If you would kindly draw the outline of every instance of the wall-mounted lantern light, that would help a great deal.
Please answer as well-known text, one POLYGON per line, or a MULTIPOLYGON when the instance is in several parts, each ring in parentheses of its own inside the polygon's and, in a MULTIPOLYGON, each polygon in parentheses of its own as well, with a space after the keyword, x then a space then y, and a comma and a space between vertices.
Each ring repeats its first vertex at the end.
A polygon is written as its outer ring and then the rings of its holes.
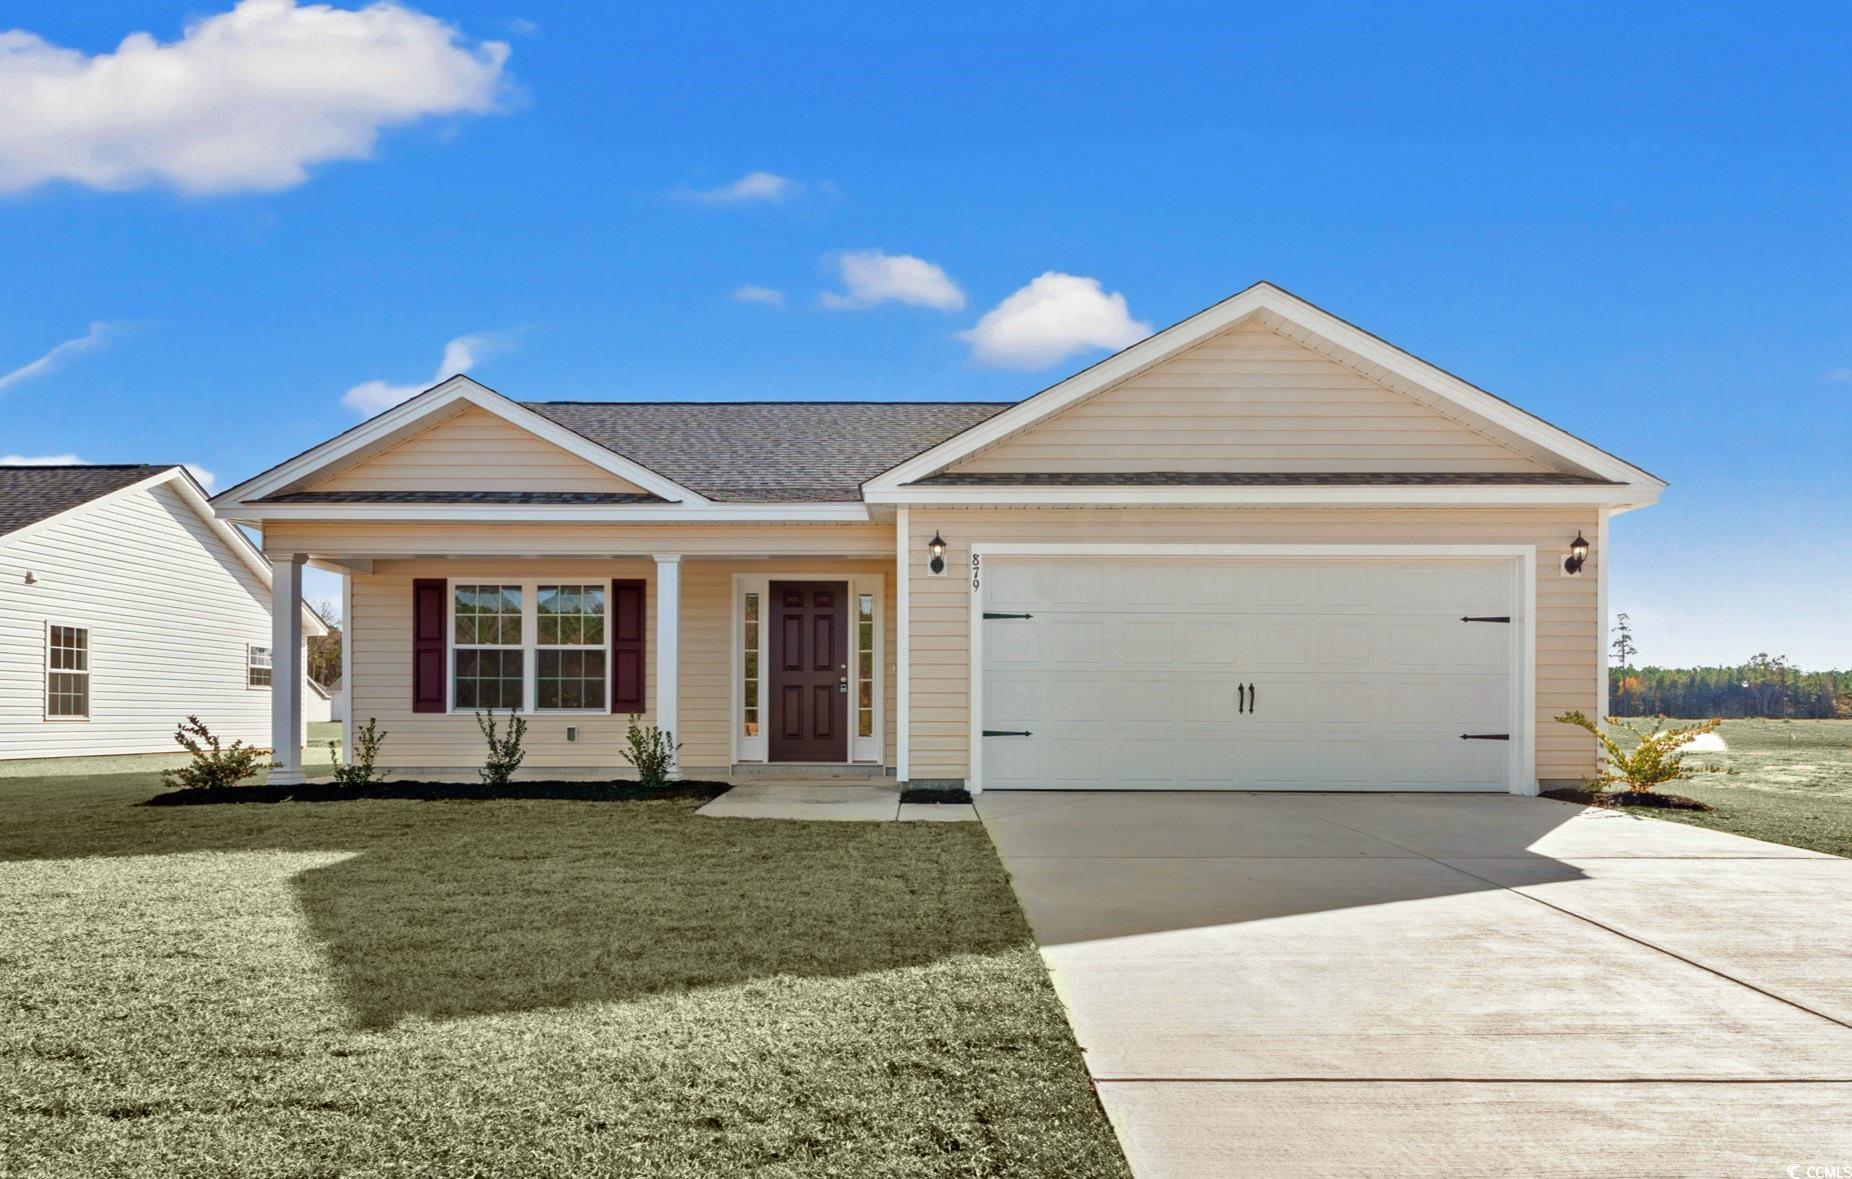
POLYGON ((945 563, 944 556, 946 549, 946 543, 936 529, 935 533, 928 545, 930 554, 929 569, 932 574, 943 574, 945 570, 945 563))
POLYGON ((1590 552, 1590 545, 1579 529, 1576 538, 1571 542, 1569 555, 1563 560, 1563 570, 1565 574, 1572 576, 1580 575, 1590 552))

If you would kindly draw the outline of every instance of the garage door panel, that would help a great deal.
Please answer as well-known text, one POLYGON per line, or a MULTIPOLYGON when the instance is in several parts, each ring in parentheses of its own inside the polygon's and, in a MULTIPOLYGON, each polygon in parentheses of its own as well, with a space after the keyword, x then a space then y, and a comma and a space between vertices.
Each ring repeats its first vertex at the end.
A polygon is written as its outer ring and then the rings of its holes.
POLYGON ((1506 733, 1511 727, 1515 627, 1499 623, 1462 623, 1460 615, 1509 616, 1515 614, 1510 564, 1492 561, 1350 562, 1259 559, 1203 560, 1001 560, 987 561, 983 609, 1034 614, 1034 618, 984 621, 984 728, 1033 731, 1034 736, 985 738, 984 782, 991 787, 1504 790, 1510 773, 1508 741, 1461 741, 1461 733, 1506 733), (1257 706, 1244 709, 1239 685, 1258 689, 1257 706))

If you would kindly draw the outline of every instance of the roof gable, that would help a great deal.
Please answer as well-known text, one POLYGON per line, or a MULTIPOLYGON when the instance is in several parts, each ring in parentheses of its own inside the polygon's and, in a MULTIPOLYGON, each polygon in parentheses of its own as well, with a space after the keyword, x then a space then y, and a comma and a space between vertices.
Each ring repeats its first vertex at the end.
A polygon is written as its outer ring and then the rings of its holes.
POLYGON ((708 502, 702 495, 619 452, 539 414, 462 375, 456 375, 341 434, 219 494, 214 501, 225 510, 235 510, 273 495, 296 493, 394 449, 414 437, 474 408, 488 413, 647 494, 672 503, 694 506, 708 502))
MULTIPOLYGON (((1185 355, 1228 330, 1243 327, 1275 333, 1499 445, 1536 471, 1584 475, 1608 485, 1619 485, 1625 492, 1602 492, 1615 503, 1650 504, 1665 484, 1656 477, 1272 285, 1260 283, 1139 342, 865 483, 864 493, 871 502, 907 502, 918 498, 907 486, 965 464, 988 465, 979 455, 1070 409, 1185 355)), ((1234 502, 1247 498, 1239 489, 1225 489, 1219 498, 1234 502)))
POLYGON ((556 492, 627 493, 651 498, 638 485, 471 403, 464 402, 455 415, 430 419, 428 427, 377 453, 365 454, 305 484, 304 492, 556 492))
POLYGON ((172 468, 147 464, 93 465, 0 465, 0 537, 35 524, 156 476, 172 468))
POLYGON ((1043 418, 947 467, 950 473, 1319 472, 1534 472, 1567 470, 1561 459, 1550 464, 1439 409, 1390 389, 1343 364, 1250 318, 1043 418))

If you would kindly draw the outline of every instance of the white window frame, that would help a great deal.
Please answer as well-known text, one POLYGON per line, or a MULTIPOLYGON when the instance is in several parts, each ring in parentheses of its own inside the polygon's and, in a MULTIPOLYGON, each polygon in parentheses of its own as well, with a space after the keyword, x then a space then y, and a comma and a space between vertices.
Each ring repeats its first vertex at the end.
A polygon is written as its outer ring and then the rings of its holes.
POLYGON ((613 687, 611 646, 613 597, 609 578, 564 575, 552 577, 514 577, 487 574, 471 576, 461 575, 446 578, 445 634, 446 712, 474 715, 478 708, 458 708, 455 697, 456 677, 455 592, 459 585, 517 587, 521 596, 521 644, 502 646, 464 645, 464 649, 519 650, 523 655, 522 685, 520 713, 541 716, 590 716, 608 714, 613 687), (538 589, 542 586, 597 586, 604 590, 604 641, 601 647, 563 647, 547 643, 546 649, 573 650, 603 650, 605 659, 605 696, 602 708, 542 709, 537 708, 539 653, 543 646, 538 642, 538 589))
POLYGON ((91 627, 49 620, 45 621, 43 633, 44 644, 42 660, 42 702, 43 720, 52 723, 83 723, 90 721, 94 706, 94 681, 92 675, 94 656, 91 627), (51 677, 53 673, 83 675, 85 683, 85 709, 82 715, 53 714, 51 703, 51 677), (52 633, 55 628, 79 631, 83 636, 84 668, 81 672, 52 668, 52 633))
POLYGON ((274 685, 274 653, 269 645, 246 643, 245 677, 247 689, 269 691, 274 685), (251 681, 251 672, 260 667, 270 673, 271 679, 268 684, 256 684, 251 681), (266 662, 260 665, 255 661, 258 650, 264 652, 266 662))
POLYGON ((729 679, 731 760, 736 763, 765 763, 769 761, 770 710, 769 681, 770 583, 796 581, 832 582, 846 586, 848 594, 845 616, 848 633, 849 690, 845 710, 850 764, 885 765, 887 650, 885 634, 887 607, 885 574, 797 568, 733 574, 730 601, 731 619, 729 629, 732 650, 729 679), (874 596, 873 733, 869 738, 856 736, 856 702, 859 697, 859 669, 856 657, 858 595, 866 593, 874 596), (744 603, 746 592, 760 593, 759 662, 760 733, 755 737, 745 737, 743 698, 745 651, 744 603))

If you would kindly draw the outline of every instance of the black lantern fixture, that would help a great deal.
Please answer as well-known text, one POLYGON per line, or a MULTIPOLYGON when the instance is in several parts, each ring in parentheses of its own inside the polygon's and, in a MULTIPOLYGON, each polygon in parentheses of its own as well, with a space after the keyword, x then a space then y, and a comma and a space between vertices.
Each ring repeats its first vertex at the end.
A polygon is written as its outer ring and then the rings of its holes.
POLYGON ((1567 574, 1576 575, 1580 573, 1586 561, 1590 551, 1590 545, 1579 529, 1577 534, 1570 546, 1570 555, 1563 561, 1563 569, 1567 574))
POLYGON ((944 556, 946 549, 946 543, 936 529, 935 533, 928 545, 930 554, 929 571, 934 574, 942 574, 945 570, 945 563, 944 556))

